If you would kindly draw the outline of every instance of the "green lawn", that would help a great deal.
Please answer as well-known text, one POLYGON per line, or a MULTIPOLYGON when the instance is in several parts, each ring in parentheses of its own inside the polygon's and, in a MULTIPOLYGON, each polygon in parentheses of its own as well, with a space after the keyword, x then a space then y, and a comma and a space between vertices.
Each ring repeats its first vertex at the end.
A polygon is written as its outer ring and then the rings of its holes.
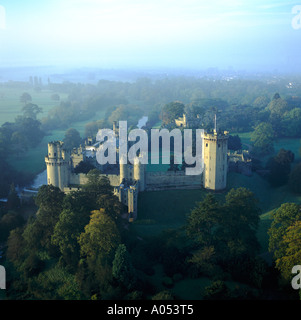
MULTIPOLYGON (((41 92, 37 92, 33 89, 29 89, 9 88, 0 86, 0 112, 1 116, 0 121, 0 125, 6 122, 14 122, 15 118, 22 113, 21 111, 24 104, 20 101, 20 97, 24 92, 28 92, 31 95, 32 99, 31 103, 36 104, 43 109, 43 113, 38 116, 39 118, 46 117, 48 113, 48 111, 54 107, 59 105, 60 101, 55 101, 51 99, 52 91, 48 90, 42 90, 41 92)), ((67 95, 65 94, 60 94, 61 100, 66 99, 67 95)))

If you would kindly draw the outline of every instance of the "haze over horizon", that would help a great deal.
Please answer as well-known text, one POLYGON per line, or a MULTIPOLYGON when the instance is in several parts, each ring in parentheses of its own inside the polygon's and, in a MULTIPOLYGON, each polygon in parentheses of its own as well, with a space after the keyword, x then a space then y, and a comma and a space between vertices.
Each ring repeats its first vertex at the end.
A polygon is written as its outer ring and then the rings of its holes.
POLYGON ((190 0, 144 0, 47 0, 39 2, 31 0, 18 3, 6 0, 0 0, 1 11, 0 18, 0 67, 39 66, 48 65, 70 67, 125 68, 208 68, 213 67, 225 69, 231 68, 252 71, 261 71, 301 72, 301 29, 292 28, 292 19, 298 15, 292 12, 294 6, 301 5, 301 1, 279 1, 256 0, 252 1, 240 0, 223 1, 219 0, 206 1, 190 0))

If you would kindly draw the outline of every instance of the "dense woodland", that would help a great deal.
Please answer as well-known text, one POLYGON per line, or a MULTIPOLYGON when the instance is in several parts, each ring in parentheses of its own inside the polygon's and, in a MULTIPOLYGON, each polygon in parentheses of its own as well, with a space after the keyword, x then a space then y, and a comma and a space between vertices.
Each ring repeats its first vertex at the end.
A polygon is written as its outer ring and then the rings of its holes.
POLYGON ((290 289, 291 266, 296 265, 300 254, 300 206, 296 204, 283 204, 274 214, 273 221, 269 231, 270 236, 269 247, 275 259, 275 266, 268 264, 264 258, 259 255, 260 245, 256 236, 259 221, 260 211, 257 200, 252 192, 245 188, 231 189, 225 196, 223 202, 210 193, 199 202, 191 212, 186 212, 187 220, 183 227, 152 237, 138 237, 132 224, 122 217, 123 207, 114 195, 108 179, 99 176, 100 172, 95 169, 88 173, 89 180, 82 190, 66 195, 53 186, 42 186, 35 200, 38 213, 27 221, 22 220, 22 210, 16 196, 10 200, 10 211, 1 218, 1 240, 7 242, 5 265, 9 271, 7 299, 62 299, 71 300, 86 299, 91 300, 123 299, 130 300, 143 299, 164 300, 177 299, 171 289, 174 281, 187 278, 208 277, 212 281, 203 295, 204 300, 269 299, 298 299, 298 294, 290 289), (159 291, 151 280, 155 264, 162 264, 166 276, 162 280, 167 290, 159 291), (233 289, 226 285, 230 280, 245 285, 233 289))
POLYGON ((273 219, 269 232, 269 248, 274 262, 271 266, 259 254, 259 245, 256 235, 261 211, 253 193, 245 188, 232 189, 225 196, 223 202, 212 193, 201 200, 191 212, 182 212, 187 215, 187 222, 182 228, 168 232, 159 237, 147 238, 138 241, 132 225, 122 218, 123 207, 114 196, 107 180, 99 178, 99 172, 95 170, 89 172, 89 183, 80 191, 65 196, 59 189, 50 186, 43 186, 31 206, 36 208, 36 213, 28 219, 23 215, 29 204, 21 204, 13 186, 24 184, 33 178, 11 169, 8 160, 8 156, 17 156, 38 145, 42 138, 52 130, 58 128, 66 130, 65 142, 71 148, 79 144, 82 138, 71 126, 75 121, 86 120, 86 136, 94 136, 100 128, 111 127, 113 121, 126 120, 133 128, 144 114, 149 117, 148 129, 158 122, 168 128, 173 128, 173 120, 185 112, 201 116, 203 128, 212 129, 214 114, 218 114, 219 128, 231 132, 230 150, 239 150, 242 144, 236 133, 251 132, 251 151, 255 169, 264 169, 267 173, 263 178, 276 188, 287 184, 292 193, 301 193, 301 164, 294 164, 295 156, 290 150, 281 150, 274 156, 274 140, 283 137, 301 138, 301 85, 297 78, 293 86, 287 86, 289 79, 275 79, 271 81, 237 80, 228 81, 182 77, 175 77, 160 80, 140 79, 133 83, 106 81, 99 81, 98 85, 65 83, 55 84, 50 82, 36 90, 50 89, 57 104, 46 117, 40 117, 41 110, 25 91, 31 84, 19 83, 24 92, 20 97, 20 116, 12 123, 4 123, 0 129, 0 195, 9 198, 6 206, 0 208, 0 241, 5 249, 5 264, 9 271, 7 299, 176 299, 170 288, 173 279, 207 277, 213 281, 202 298, 209 299, 298 299, 298 293, 290 290, 290 270, 293 265, 300 264, 300 234, 301 230, 300 205, 287 202, 274 212, 273 219), (166 290, 158 292, 150 280, 154 265, 162 263, 166 276, 164 280, 166 290), (245 284, 245 290, 228 288, 226 281, 235 281, 245 284), (97 121, 90 121, 98 112, 104 115, 97 121), (264 156, 271 156, 265 165, 259 160, 264 156), (61 93, 68 94, 68 100, 60 101, 61 93))

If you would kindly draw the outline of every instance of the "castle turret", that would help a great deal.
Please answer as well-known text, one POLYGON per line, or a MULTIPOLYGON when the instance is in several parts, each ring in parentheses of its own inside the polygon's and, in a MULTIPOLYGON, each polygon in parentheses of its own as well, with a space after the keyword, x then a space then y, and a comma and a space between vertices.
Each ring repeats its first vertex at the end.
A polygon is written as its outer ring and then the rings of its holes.
POLYGON ((125 180, 128 180, 128 164, 120 164, 120 183, 124 183, 125 180))
POLYGON ((219 132, 215 129, 213 133, 204 133, 203 148, 204 169, 203 178, 203 184, 204 188, 211 190, 217 191, 225 189, 227 184, 228 160, 227 152, 228 150, 228 132, 219 132))
POLYGON ((137 210, 138 192, 137 187, 133 185, 128 188, 128 212, 130 215, 130 221, 134 221, 137 217, 137 210))
POLYGON ((139 189, 138 187, 140 193, 141 192, 145 191, 145 165, 141 163, 142 159, 141 155, 135 160, 134 169, 134 180, 137 181, 138 181, 139 189))
POLYGON ((63 191, 65 187, 67 187, 69 183, 70 167, 70 155, 63 147, 63 142, 59 141, 55 142, 48 143, 48 154, 45 158, 47 169, 47 177, 48 185, 52 185, 59 188, 63 191))

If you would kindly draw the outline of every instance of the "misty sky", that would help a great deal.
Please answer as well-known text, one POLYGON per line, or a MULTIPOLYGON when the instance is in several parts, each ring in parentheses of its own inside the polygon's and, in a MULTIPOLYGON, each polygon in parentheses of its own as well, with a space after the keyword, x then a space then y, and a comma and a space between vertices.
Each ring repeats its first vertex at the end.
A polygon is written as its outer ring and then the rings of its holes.
POLYGON ((160 67, 183 68, 207 68, 211 67, 243 69, 261 69, 273 71, 275 69, 301 70, 301 29, 296 30, 292 26, 293 15, 292 10, 295 5, 301 5, 301 1, 239 0, 222 1, 218 0, 56 0, 31 1, 0 0, 0 66, 42 65, 110 67, 160 67), (4 27, 3 7, 5 11, 5 29, 4 27))

